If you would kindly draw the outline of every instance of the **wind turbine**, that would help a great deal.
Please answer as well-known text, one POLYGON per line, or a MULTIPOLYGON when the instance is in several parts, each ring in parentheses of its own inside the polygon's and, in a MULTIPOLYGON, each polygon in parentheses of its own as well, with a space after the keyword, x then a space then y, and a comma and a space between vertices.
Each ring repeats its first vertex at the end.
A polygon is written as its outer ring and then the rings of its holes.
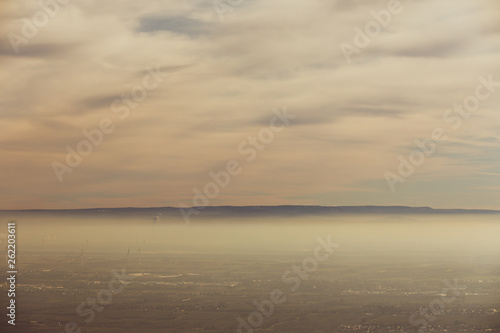
POLYGON ((128 265, 130 271, 131 262, 130 261, 130 248, 128 248, 128 255, 127 253, 128 259, 128 265))
POLYGON ((154 216, 153 219, 153 224, 155 224, 160 220, 160 216, 163 214, 159 213, 157 214, 159 215, 154 216))
POLYGON ((142 265, 142 255, 140 243, 139 242, 139 246, 138 250, 140 259, 139 265, 142 265))
POLYGON ((81 255, 80 253, 81 261, 81 265, 83 268, 84 264, 83 257, 84 249, 81 249, 81 255))

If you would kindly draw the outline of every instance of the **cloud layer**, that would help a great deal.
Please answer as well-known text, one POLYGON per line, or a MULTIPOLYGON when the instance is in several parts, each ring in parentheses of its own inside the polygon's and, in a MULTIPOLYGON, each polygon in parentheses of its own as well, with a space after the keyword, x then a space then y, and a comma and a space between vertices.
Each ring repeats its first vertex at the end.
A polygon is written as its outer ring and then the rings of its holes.
POLYGON ((301 204, 348 205, 368 204, 500 209, 500 113, 500 86, 482 105, 456 129, 442 118, 445 111, 474 93, 480 75, 500 82, 500 6, 493 0, 442 0, 400 1, 400 13, 391 16, 389 23, 347 60, 340 46, 343 42, 356 47, 356 27, 362 30, 386 9, 390 1, 246 0, 219 15, 211 1, 121 1, 120 6, 93 0, 55 3, 47 0, 48 9, 44 10, 37 1, 3 2, 1 12, 0 54, 2 89, 0 95, 1 209, 107 207, 130 206, 134 207, 192 205, 193 188, 202 189, 211 179, 208 173, 223 170, 228 160, 241 160, 243 171, 209 203, 213 205, 301 204), (400 155, 407 158, 418 140, 428 139, 435 127, 443 128, 449 138, 391 193, 383 173, 397 171, 400 155), (238 145, 268 126, 274 110, 285 108, 296 117, 249 163, 238 151, 238 145), (102 119, 109 119, 114 127, 79 165, 58 179, 53 169, 54 162, 66 165, 67 145, 74 150, 85 137, 82 131, 98 128, 102 119), (37 32, 27 39, 23 33, 31 23, 37 32), (18 53, 12 49, 13 35, 18 40, 18 53), (154 82, 153 71, 161 72, 161 79, 154 82), (146 82, 152 89, 138 89, 146 82), (49 19, 44 25, 42 12, 49 19))

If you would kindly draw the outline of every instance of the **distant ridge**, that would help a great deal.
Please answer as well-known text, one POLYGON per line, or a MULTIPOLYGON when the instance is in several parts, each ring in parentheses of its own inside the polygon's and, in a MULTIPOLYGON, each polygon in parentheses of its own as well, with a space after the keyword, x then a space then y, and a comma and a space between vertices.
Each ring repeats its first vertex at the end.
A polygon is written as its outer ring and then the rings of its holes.
MULTIPOLYGON (((500 214, 500 210, 470 209, 436 209, 428 207, 390 206, 320 206, 298 205, 279 205, 277 206, 219 206, 193 207, 200 213, 195 217, 244 217, 275 216, 277 217, 315 215, 321 216, 351 214, 383 214, 387 215, 396 214, 437 214, 441 215, 446 214, 500 214)), ((150 207, 146 208, 128 207, 121 208, 100 208, 78 209, 48 210, 37 209, 23 210, 0 210, 0 215, 13 214, 28 215, 37 214, 48 215, 52 214, 57 215, 82 215, 118 217, 123 216, 157 216, 159 213, 161 216, 180 217, 181 213, 180 208, 172 207, 150 207)))

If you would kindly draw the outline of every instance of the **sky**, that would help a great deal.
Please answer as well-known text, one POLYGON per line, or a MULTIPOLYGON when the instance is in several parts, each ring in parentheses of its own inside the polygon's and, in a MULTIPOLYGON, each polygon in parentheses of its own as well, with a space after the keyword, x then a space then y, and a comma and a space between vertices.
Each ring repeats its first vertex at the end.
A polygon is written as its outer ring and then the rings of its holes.
POLYGON ((327 0, 128 1, 66 0, 21 1, 0 1, 0 155, 0 209, 46 209, 220 205, 389 205, 500 209, 500 4, 493 0, 327 0))

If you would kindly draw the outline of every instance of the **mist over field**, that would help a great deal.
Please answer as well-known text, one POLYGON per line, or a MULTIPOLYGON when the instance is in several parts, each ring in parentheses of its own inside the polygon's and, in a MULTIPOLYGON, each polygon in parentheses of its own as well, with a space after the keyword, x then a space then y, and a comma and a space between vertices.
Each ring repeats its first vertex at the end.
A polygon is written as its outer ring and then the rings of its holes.
POLYGON ((460 253, 479 254, 499 254, 500 244, 498 237, 500 230, 498 216, 484 215, 465 216, 461 215, 396 216, 364 215, 326 217, 322 216, 249 218, 227 217, 223 219, 211 218, 195 221, 187 225, 181 218, 161 217, 155 222, 152 217, 137 218, 82 216, 74 217, 44 214, 40 216, 31 216, 18 222, 18 230, 21 250, 74 251, 79 253, 80 249, 92 252, 124 252, 129 248, 137 248, 141 244, 143 252, 236 253, 281 253, 306 251, 318 236, 331 235, 335 242, 342 244, 340 251, 360 251, 374 254, 378 252, 393 251, 414 255, 424 252, 431 252, 440 257, 460 253))
MULTIPOLYGON (((288 332, 414 332, 431 329, 438 332, 490 332, 500 326, 500 227, 497 214, 353 214, 278 216, 200 216, 188 223, 180 216, 158 213, 154 217, 141 210, 116 213, 111 210, 80 212, 1 212, 2 218, 16 221, 18 283, 18 302, 24 306, 17 318, 18 327, 25 332, 81 331, 96 332, 135 332, 143 326, 152 332, 176 331, 181 332, 288 332)), ((0 292, 6 292, 6 285, 2 285, 0 292)))

